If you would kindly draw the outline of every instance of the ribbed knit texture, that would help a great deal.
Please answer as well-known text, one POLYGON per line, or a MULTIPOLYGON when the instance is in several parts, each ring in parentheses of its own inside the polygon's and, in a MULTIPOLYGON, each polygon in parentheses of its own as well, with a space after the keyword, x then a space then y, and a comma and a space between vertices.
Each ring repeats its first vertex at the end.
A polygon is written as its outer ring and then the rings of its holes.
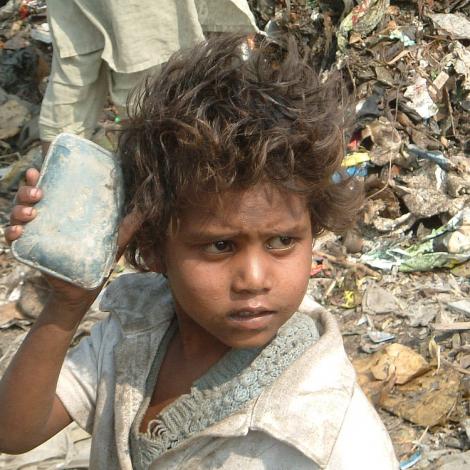
POLYGON ((320 337, 314 320, 305 314, 296 313, 281 327, 273 340, 263 348, 239 350, 234 349, 229 352, 193 384, 190 393, 181 396, 167 407, 153 420, 149 424, 145 434, 139 432, 140 423, 148 407, 156 382, 158 372, 169 343, 175 331, 175 324, 170 327, 160 345, 147 382, 146 396, 131 430, 130 443, 133 465, 136 470, 147 470, 150 464, 164 452, 177 446, 186 439, 229 416, 242 408, 252 400, 258 397, 264 388, 272 384, 280 374, 320 337))

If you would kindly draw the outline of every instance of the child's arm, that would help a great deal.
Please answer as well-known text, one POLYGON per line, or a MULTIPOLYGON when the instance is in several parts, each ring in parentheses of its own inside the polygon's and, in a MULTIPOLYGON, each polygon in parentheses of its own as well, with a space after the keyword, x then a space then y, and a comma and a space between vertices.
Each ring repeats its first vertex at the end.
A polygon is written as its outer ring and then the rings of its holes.
MULTIPOLYGON (((22 453, 34 448, 54 435, 71 422, 71 418, 55 393, 60 371, 72 338, 80 322, 101 289, 90 291, 72 285, 52 277, 47 277, 52 289, 52 293, 44 309, 31 329, 0 382, 0 452, 11 453, 22 453)), ((23 225, 33 219, 35 215, 33 206, 41 197, 40 192, 34 193, 34 186, 38 178, 38 173, 34 170, 27 170, 27 186, 22 187, 17 193, 17 205, 12 209, 11 225, 5 233, 6 239, 10 243, 21 235, 23 225)), ((127 218, 120 231, 119 240, 120 252, 127 243, 135 230, 135 224, 127 218)))
POLYGON ((77 327, 87 310, 86 303, 73 305, 68 305, 59 299, 51 299, 47 304, 32 328, 12 361, 0 383, 0 452, 13 453, 23 453, 37 446, 54 435, 71 422, 71 418, 55 394, 58 377, 67 351, 74 333, 77 327))

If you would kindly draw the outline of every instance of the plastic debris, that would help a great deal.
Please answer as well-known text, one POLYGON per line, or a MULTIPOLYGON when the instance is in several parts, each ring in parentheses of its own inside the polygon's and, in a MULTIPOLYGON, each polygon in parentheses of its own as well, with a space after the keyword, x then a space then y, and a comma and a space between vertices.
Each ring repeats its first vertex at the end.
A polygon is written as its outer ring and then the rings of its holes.
POLYGON ((427 271, 437 268, 451 268, 470 259, 470 208, 466 208, 456 215, 446 224, 438 229, 434 230, 420 242, 407 248, 402 248, 397 245, 387 248, 379 247, 363 255, 361 261, 375 268, 389 270, 396 268, 401 272, 427 271))
POLYGON ((405 47, 409 47, 417 45, 416 44, 416 42, 408 36, 402 31, 401 31, 397 29, 393 31, 392 31, 389 36, 390 39, 397 39, 403 43, 405 47))
POLYGON ((400 311, 400 306, 395 296, 394 296, 383 288, 376 286, 371 286, 366 289, 362 298, 362 310, 364 313, 377 314, 382 314, 400 311))
POLYGON ((354 167, 359 165, 370 161, 371 160, 370 155, 366 152, 352 152, 354 153, 347 154, 343 160, 342 165, 344 167, 354 167))
POLYGON ((363 0, 358 5, 353 8, 349 14, 345 17, 341 23, 337 34, 338 46, 340 51, 344 51, 348 43, 348 37, 351 32, 353 32, 365 35, 373 31, 383 18, 389 5, 389 0, 363 0))
POLYGON ((32 29, 31 34, 31 38, 37 41, 43 42, 43 43, 47 44, 51 44, 52 42, 52 38, 49 30, 49 26, 48 23, 44 23, 32 29))
POLYGON ((332 176, 332 180, 334 183, 338 183, 343 180, 348 178, 355 177, 363 177, 367 176, 368 163, 371 159, 367 152, 354 152, 350 154, 347 154, 343 160, 342 165, 344 168, 344 170, 335 172, 332 176))
POLYGON ((410 99, 409 106, 419 114, 424 119, 428 119, 434 116, 438 113, 438 107, 433 101, 429 93, 427 86, 427 81, 422 77, 418 77, 414 84, 408 86, 404 94, 405 97, 410 99))
POLYGON ((381 343, 393 340, 395 337, 394 335, 386 332, 373 330, 369 330, 367 334, 368 334, 369 339, 374 343, 381 343))
POLYGON ((447 171, 451 169, 453 166, 452 162, 447 158, 444 155, 441 151, 431 151, 422 149, 417 146, 413 144, 408 144, 406 147, 409 153, 419 158, 420 158, 432 161, 439 165, 442 169, 447 171))
POLYGON ((417 451, 412 455, 408 458, 408 459, 400 461, 400 470, 406 470, 411 468, 422 459, 422 455, 421 451, 417 451))

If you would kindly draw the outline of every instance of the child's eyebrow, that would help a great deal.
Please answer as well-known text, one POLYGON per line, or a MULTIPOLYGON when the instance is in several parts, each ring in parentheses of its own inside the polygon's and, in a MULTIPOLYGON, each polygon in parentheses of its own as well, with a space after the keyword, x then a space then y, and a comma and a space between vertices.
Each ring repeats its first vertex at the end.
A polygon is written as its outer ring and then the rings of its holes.
MULTIPOLYGON (((185 233, 185 238, 195 241, 218 240, 228 239, 246 236, 247 232, 245 230, 237 228, 207 227, 208 228, 196 229, 190 229, 185 233)), ((308 223, 297 223, 293 224, 284 224, 273 227, 268 227, 258 232, 262 237, 269 237, 281 235, 299 234, 307 232, 309 228, 308 223)))
POLYGON ((185 238, 186 238, 192 241, 202 241, 213 240, 235 238, 241 235, 241 231, 223 230, 193 230, 195 231, 190 231, 185 234, 185 238))

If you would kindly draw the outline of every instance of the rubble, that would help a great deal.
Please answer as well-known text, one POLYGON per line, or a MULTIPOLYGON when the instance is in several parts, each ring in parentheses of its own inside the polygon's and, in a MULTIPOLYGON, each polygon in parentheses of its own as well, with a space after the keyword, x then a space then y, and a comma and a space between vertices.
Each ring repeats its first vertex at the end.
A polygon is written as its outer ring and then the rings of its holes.
POLYGON ((451 370, 447 370, 436 373, 429 372, 411 381, 405 385, 395 388, 394 392, 383 398, 380 405, 385 409, 411 422, 423 427, 432 427, 446 422, 451 411, 456 407, 459 396, 460 378, 459 373, 451 370))
POLYGON ((401 310, 400 306, 395 296, 383 288, 375 286, 371 286, 366 289, 362 298, 362 310, 364 313, 377 314, 383 314, 397 312, 401 310))
POLYGON ((4 140, 16 136, 20 131, 22 127, 31 117, 27 107, 26 107, 18 101, 14 99, 7 99, 4 103, 0 104, 0 140, 4 140))
POLYGON ((425 271, 443 267, 452 267, 470 259, 470 208, 466 207, 449 220, 444 226, 434 230, 417 243, 406 248, 402 248, 399 243, 392 243, 386 247, 380 243, 374 248, 362 256, 361 260, 365 263, 380 269, 390 270, 396 268, 402 272, 425 271))
MULTIPOLYGON (((374 29, 367 33, 351 30, 339 40, 342 44, 329 64, 324 59, 321 65, 324 70, 339 68, 350 83, 356 104, 356 121, 350 135, 349 152, 368 154, 367 172, 364 176, 368 196, 361 223, 356 231, 363 240, 360 252, 354 257, 336 241, 334 257, 331 256, 331 241, 328 247, 317 247, 315 253, 326 252, 322 262, 326 267, 312 278, 310 291, 314 297, 336 311, 343 324, 345 342, 350 356, 368 361, 372 354, 381 354, 385 347, 409 345, 414 351, 444 364, 436 375, 434 369, 401 391, 398 385, 375 380, 371 397, 383 397, 383 407, 402 418, 381 414, 386 423, 393 422, 391 434, 403 468, 430 468, 457 443, 461 451, 469 448, 469 437, 462 433, 464 420, 446 414, 458 401, 461 415, 468 415, 468 395, 460 397, 459 387, 469 373, 467 312, 453 306, 466 305, 470 267, 465 251, 466 229, 443 230, 455 216, 460 217, 468 205, 470 173, 468 154, 469 66, 468 50, 454 33, 435 27, 434 14, 447 14, 439 2, 422 2, 421 6, 391 2, 374 29), (420 387, 440 387, 432 407, 421 401, 420 387), (356 268, 365 262, 383 274, 372 282, 366 273, 356 268), (423 426, 422 439, 405 423, 410 420, 423 426), (408 255, 416 262, 400 270, 401 260, 408 255), (432 357, 427 345, 433 334, 436 339, 432 357), (416 268, 423 269, 422 274, 404 274, 416 268), (374 344, 373 339, 387 340, 374 344), (446 265, 448 272, 439 270, 446 265), (449 245, 452 232, 455 238, 449 245)), ((339 24, 339 15, 321 9, 322 2, 310 2, 323 14, 325 29, 330 20, 339 24)), ((344 245, 349 246, 350 234, 344 234, 344 245)), ((364 6, 377 2, 357 2, 364 6)))
MULTIPOLYGON (((403 469, 463 469, 469 467, 470 437, 470 318, 469 308, 470 286, 470 139, 470 71, 469 30, 470 2, 464 0, 403 2, 390 0, 346 0, 331 2, 320 0, 248 0, 261 30, 282 47, 287 33, 294 36, 305 59, 324 76, 337 71, 343 76, 355 115, 345 137, 345 155, 342 170, 333 176, 335 183, 347 178, 361 178, 365 183, 366 202, 357 227, 339 237, 330 234, 316 241, 308 293, 334 313, 343 331, 346 350, 357 369, 359 380, 387 426, 403 469)), ((32 166, 41 167, 42 160, 37 125, 39 107, 49 72, 52 53, 46 19, 45 0, 9 0, 0 9, 0 225, 6 226, 12 199, 26 169, 32 166)), ((8 247, 0 240, 0 375, 47 299, 47 287, 36 274, 13 261, 8 247)), ((75 461, 72 454, 87 440, 65 434, 58 437, 57 445, 39 450, 55 464, 75 461)), ((108 138, 107 131, 115 125, 116 112, 108 105, 94 137, 101 146, 111 149, 115 140, 108 138)), ((94 305, 79 328, 74 342, 104 316, 94 305)), ((16 469, 21 461, 0 455, 0 465, 16 469)))
POLYGON ((447 305, 451 310, 456 312, 459 313, 463 313, 465 316, 470 317, 470 301, 468 300, 459 300, 461 301, 451 302, 447 305))
POLYGON ((453 370, 435 369, 419 354, 408 347, 396 343, 387 346, 382 350, 369 357, 358 359, 354 362, 358 375, 359 383, 370 399, 378 406, 398 416, 423 427, 432 427, 446 421, 450 412, 457 406, 457 401, 460 396, 460 374, 453 370))
POLYGON ((434 14, 430 15, 430 17, 436 26, 438 30, 442 30, 451 35, 452 38, 457 39, 470 39, 470 20, 466 17, 462 15, 454 14, 444 14, 434 14))

